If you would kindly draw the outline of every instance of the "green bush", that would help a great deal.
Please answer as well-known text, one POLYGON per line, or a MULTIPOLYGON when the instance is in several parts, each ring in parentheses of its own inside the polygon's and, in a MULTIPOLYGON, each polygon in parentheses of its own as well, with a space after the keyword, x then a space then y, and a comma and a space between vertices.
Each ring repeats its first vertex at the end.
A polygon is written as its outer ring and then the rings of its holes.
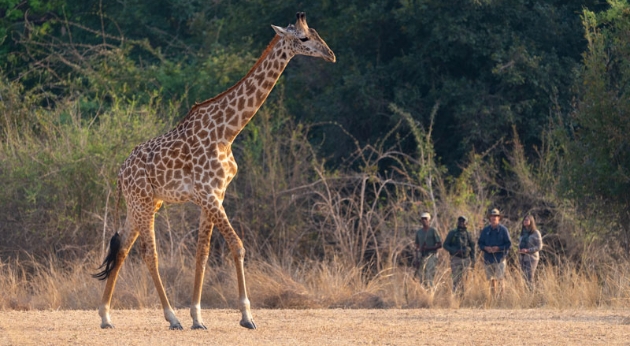
MULTIPOLYGON (((176 108, 165 105, 158 99, 144 105, 114 101, 110 107, 90 116, 83 115, 81 109, 84 99, 58 101, 54 110, 21 103, 5 103, 1 111, 5 119, 16 114, 26 122, 7 121, 3 123, 5 136, 0 152, 1 167, 0 172, 0 205, 4 205, 0 212, 0 251, 25 251, 29 252, 52 251, 61 253, 83 247, 92 247, 102 230, 107 197, 112 198, 118 167, 136 145, 164 131, 166 125, 162 119, 173 118, 172 110, 176 108)), ((12 88, 4 84, 5 90, 12 88)), ((114 206, 110 200, 109 209, 114 206)))

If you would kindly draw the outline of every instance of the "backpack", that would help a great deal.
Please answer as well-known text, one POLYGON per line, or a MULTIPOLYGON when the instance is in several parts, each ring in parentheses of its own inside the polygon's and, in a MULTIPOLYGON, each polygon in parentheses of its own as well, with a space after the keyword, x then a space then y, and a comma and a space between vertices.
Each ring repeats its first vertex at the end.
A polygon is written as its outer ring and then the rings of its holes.
POLYGON ((465 253, 461 254, 465 257, 468 257, 470 253, 471 249, 469 245, 470 236, 470 232, 466 230, 461 237, 453 235, 450 240, 450 244, 453 245, 457 245, 457 243, 456 239, 459 240, 459 248, 465 253))

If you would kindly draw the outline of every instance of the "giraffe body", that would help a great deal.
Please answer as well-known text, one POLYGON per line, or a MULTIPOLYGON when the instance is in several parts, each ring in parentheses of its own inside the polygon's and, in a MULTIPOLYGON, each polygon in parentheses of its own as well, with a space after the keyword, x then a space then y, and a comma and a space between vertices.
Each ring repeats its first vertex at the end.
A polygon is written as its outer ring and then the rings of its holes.
POLYGON ((209 255, 212 230, 215 226, 225 239, 235 262, 237 276, 240 308, 242 315, 241 326, 252 329, 256 328, 252 318, 245 282, 243 265, 245 252, 242 242, 231 226, 222 204, 227 187, 237 172, 237 165, 231 150, 231 145, 236 137, 264 102, 291 58, 296 55, 308 55, 335 62, 335 55, 313 29, 308 28, 304 13, 297 13, 297 23, 284 28, 273 26, 276 35, 248 74, 235 85, 217 96, 194 106, 183 120, 173 129, 136 147, 123 164, 118 174, 118 187, 127 202, 127 218, 122 231, 113 237, 110 251, 103 265, 105 269, 94 277, 107 280, 99 312, 102 319, 101 328, 112 328, 109 310, 115 284, 120 268, 136 239, 140 238, 140 252, 149 269, 171 329, 183 329, 167 299, 158 270, 158 260, 154 229, 154 215, 164 202, 174 203, 193 202, 201 208, 196 258, 196 267, 191 310, 193 329, 206 329, 200 315, 200 299, 205 268, 209 255))

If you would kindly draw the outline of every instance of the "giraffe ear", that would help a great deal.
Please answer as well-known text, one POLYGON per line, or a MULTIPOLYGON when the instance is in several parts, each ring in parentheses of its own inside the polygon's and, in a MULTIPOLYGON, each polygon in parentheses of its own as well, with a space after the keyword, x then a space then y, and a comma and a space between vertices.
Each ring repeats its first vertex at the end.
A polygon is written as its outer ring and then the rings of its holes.
POLYGON ((278 35, 283 37, 284 36, 287 34, 287 31, 284 29, 280 27, 273 25, 271 25, 274 30, 278 35))

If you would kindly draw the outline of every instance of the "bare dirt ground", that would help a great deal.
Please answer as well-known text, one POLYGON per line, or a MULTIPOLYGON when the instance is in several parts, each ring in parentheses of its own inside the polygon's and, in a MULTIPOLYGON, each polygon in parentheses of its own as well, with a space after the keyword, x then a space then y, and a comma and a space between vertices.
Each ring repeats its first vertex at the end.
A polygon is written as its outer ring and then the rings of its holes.
POLYGON ((487 344, 540 345, 565 344, 601 345, 630 344, 630 310, 507 310, 426 309, 337 310, 253 310, 258 330, 246 330, 238 325, 240 313, 234 310, 202 310, 208 331, 194 331, 189 328, 191 323, 187 310, 178 310, 177 315, 186 329, 182 331, 170 331, 159 310, 114 310, 111 315, 116 328, 112 330, 100 330, 97 311, 0 311, 0 345, 188 345, 205 344, 228 345, 359 345, 367 344, 384 345, 474 345, 487 344))

